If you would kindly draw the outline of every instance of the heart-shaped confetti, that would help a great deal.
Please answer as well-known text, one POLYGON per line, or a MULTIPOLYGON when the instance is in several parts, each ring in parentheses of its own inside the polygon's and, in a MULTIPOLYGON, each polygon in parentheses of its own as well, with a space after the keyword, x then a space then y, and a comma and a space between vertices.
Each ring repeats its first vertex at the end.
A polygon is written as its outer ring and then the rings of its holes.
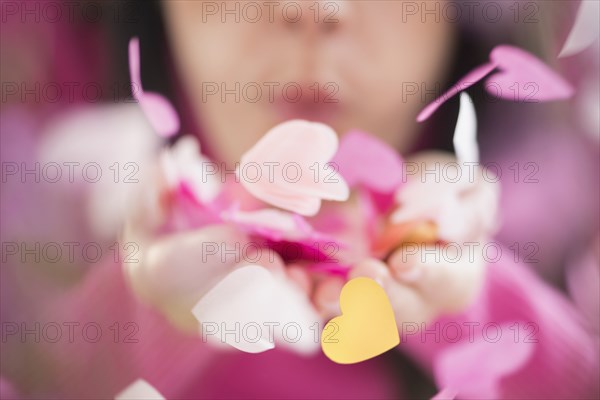
POLYGON ((360 277, 351 280, 344 285, 340 297, 340 307, 342 315, 334 318, 328 322, 322 333, 321 340, 322 349, 326 356, 336 363, 343 364, 353 364, 373 358, 397 346, 400 342, 393 310, 389 300, 383 288, 372 279, 364 277, 360 277))
POLYGON ((243 186, 255 197, 275 206, 306 216, 313 216, 320 210, 321 200, 346 201, 349 196, 349 188, 344 180, 329 163, 338 149, 338 137, 331 128, 323 124, 299 120, 293 120, 278 125, 269 131, 248 151, 243 155, 237 173, 243 186))

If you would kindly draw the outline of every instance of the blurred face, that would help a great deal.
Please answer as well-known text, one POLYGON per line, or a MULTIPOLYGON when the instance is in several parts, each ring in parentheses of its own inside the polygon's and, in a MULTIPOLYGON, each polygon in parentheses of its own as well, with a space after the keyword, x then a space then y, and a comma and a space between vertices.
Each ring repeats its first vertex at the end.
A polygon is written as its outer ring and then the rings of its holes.
POLYGON ((404 1, 227 1, 165 1, 163 5, 168 33, 179 73, 193 110, 216 157, 227 162, 234 162, 269 129, 284 120, 298 118, 327 123, 341 135, 351 129, 360 129, 376 135, 401 151, 409 147, 416 134, 415 116, 426 103, 421 94, 407 95, 407 86, 432 89, 448 67, 449 54, 453 46, 453 27, 441 18, 439 23, 431 15, 422 23, 420 14, 403 17, 404 1))

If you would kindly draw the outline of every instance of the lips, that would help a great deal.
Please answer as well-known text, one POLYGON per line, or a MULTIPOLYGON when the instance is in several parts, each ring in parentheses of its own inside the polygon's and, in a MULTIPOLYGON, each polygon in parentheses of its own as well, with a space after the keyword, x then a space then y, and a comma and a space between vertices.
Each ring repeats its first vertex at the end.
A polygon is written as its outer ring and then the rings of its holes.
POLYGON ((276 97, 274 102, 273 107, 278 117, 283 120, 300 119, 331 124, 339 116, 341 109, 341 102, 336 94, 337 86, 330 86, 317 88, 318 84, 304 85, 300 91, 292 91, 290 88, 289 93, 282 93, 276 97))

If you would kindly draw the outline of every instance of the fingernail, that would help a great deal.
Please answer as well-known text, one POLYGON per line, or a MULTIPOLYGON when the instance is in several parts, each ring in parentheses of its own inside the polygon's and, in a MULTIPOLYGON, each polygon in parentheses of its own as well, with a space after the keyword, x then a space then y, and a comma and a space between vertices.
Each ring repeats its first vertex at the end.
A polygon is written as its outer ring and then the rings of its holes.
POLYGON ((397 278, 405 282, 412 283, 416 282, 416 281, 420 280, 423 275, 423 269, 416 265, 407 268, 397 269, 394 270, 394 273, 397 278))

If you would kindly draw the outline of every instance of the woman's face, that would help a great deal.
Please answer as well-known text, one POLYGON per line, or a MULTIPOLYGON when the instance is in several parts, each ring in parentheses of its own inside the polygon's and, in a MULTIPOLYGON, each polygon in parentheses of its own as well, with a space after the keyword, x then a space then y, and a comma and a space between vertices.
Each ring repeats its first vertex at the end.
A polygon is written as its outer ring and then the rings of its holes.
POLYGON ((360 129, 376 135, 402 151, 409 147, 416 133, 415 117, 420 109, 435 97, 430 93, 446 68, 453 41, 453 27, 442 18, 410 12, 405 1, 370 1, 165 1, 163 5, 168 33, 179 73, 193 110, 216 157, 227 162, 234 162, 270 128, 287 119, 299 118, 327 123, 341 135, 351 129, 360 129))

